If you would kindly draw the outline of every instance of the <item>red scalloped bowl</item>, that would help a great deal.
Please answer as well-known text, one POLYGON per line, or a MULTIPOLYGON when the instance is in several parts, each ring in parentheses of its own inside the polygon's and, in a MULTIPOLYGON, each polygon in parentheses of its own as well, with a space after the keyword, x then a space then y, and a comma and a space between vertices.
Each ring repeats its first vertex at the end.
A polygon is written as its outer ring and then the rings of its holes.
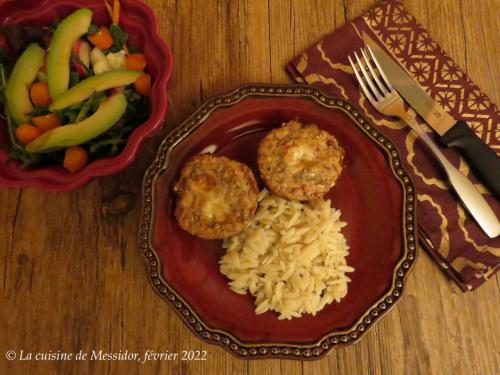
MULTIPOLYGON (((145 54, 148 62, 147 72, 152 75, 151 112, 149 119, 134 130, 129 137, 128 141, 121 153, 113 157, 95 160, 78 173, 70 173, 61 166, 53 166, 21 170, 19 161, 11 160, 4 147, 9 141, 5 122, 0 119, 0 186, 11 188, 34 187, 47 192, 67 192, 81 187, 96 177, 113 174, 126 168, 133 162, 142 143, 161 129, 168 109, 168 87, 173 68, 173 54, 160 35, 157 20, 152 10, 141 1, 121 0, 121 11, 120 24, 130 35, 129 44, 140 47, 145 54)), ((55 0, 37 1, 33 0, 21 1, 0 1, 0 24, 14 23, 26 25, 46 25, 56 20, 60 20, 78 8, 87 7, 94 12, 93 21, 99 24, 109 24, 110 20, 102 0, 55 0)))

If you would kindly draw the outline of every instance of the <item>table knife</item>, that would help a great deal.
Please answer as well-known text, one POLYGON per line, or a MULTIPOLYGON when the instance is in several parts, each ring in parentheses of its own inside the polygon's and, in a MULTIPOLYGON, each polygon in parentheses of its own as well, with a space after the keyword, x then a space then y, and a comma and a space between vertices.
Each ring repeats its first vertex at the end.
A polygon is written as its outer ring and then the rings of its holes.
POLYGON ((371 49, 382 68, 388 79, 400 94, 419 115, 439 134, 441 142, 448 147, 459 150, 481 181, 496 197, 500 199, 500 157, 477 136, 465 121, 455 119, 448 113, 435 101, 426 92, 404 69, 369 36, 363 31, 363 40, 371 49))

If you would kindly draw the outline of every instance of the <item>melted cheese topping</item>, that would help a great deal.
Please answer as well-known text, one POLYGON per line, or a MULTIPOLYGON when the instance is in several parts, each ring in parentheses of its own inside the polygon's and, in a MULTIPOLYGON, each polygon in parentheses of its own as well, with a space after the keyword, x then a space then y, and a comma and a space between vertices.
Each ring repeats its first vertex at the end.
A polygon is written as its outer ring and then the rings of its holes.
POLYGON ((250 169, 245 165, 224 157, 216 157, 208 155, 200 155, 193 158, 182 170, 181 176, 174 189, 179 195, 179 200, 176 209, 176 216, 180 225, 186 230, 203 238, 221 238, 240 231, 248 224, 256 210, 258 193, 256 182, 250 169))
POLYGON ((208 220, 215 221, 223 219, 228 211, 228 207, 231 203, 231 199, 227 200, 223 187, 217 184, 216 177, 210 174, 205 174, 189 180, 188 184, 189 188, 188 193, 192 195, 196 204, 200 209, 200 213, 208 220))
POLYGON ((300 165, 306 162, 314 160, 315 156, 315 152, 309 145, 305 144, 299 144, 291 147, 287 151, 284 156, 284 162, 291 166, 295 166, 300 165))

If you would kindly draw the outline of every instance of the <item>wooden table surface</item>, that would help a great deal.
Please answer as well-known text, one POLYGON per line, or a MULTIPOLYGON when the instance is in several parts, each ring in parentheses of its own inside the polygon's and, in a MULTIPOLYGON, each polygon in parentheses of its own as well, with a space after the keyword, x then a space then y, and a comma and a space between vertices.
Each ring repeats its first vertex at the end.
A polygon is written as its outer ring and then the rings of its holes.
MULTIPOLYGON (((208 345, 196 338, 154 292, 147 281, 143 259, 138 249, 136 235, 140 212, 140 191, 143 172, 152 158, 159 137, 141 150, 139 160, 125 172, 96 180, 78 191, 64 195, 47 194, 34 190, 0 190, 0 278, 2 282, 0 332, 0 374, 294 374, 500 374, 500 299, 498 274, 475 292, 463 294, 454 289, 423 251, 410 278, 404 299, 356 345, 336 350, 323 360, 305 363, 284 360, 244 361, 235 358, 220 348, 208 345), (124 361, 6 361, 6 350, 30 352, 76 352, 92 350, 142 352, 149 349, 157 351, 207 350, 207 361, 152 361, 142 364, 124 361)), ((367 10, 377 0, 237 0, 148 0, 159 18, 163 37, 173 48, 175 63, 167 128, 175 127, 208 97, 229 91, 246 82, 290 82, 283 68, 288 61, 321 37, 367 10)), ((498 0, 406 0, 405 5, 495 102, 500 103, 500 60, 498 0)))

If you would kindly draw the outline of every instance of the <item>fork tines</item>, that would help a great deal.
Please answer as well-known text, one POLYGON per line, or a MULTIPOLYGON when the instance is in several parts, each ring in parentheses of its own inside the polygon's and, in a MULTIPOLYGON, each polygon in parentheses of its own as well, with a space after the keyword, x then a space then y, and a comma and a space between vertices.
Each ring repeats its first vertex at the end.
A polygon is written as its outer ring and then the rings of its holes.
POLYGON ((366 54, 364 49, 360 49, 361 59, 355 51, 354 56, 356 60, 357 64, 353 62, 353 61, 349 55, 348 58, 358 81, 365 95, 372 104, 376 102, 394 90, 394 88, 388 80, 379 64, 369 46, 366 45, 365 48, 368 52, 369 56, 366 54), (371 60, 375 65, 375 67, 373 66, 371 60))

